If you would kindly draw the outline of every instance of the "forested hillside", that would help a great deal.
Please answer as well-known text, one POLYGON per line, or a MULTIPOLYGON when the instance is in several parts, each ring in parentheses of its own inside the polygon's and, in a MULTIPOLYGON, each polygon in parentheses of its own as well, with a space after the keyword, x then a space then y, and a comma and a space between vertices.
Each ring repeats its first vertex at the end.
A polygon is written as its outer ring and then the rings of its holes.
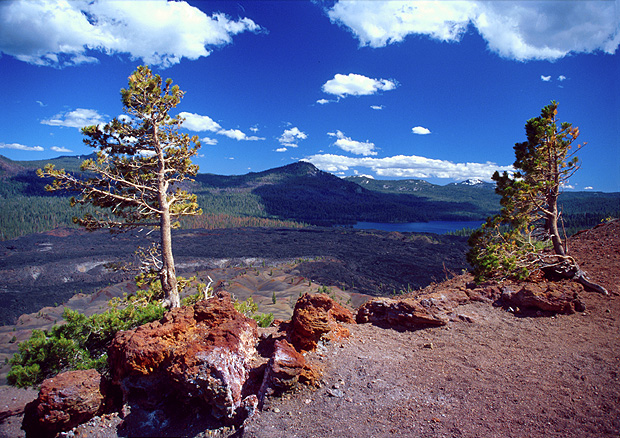
MULTIPOLYGON (((198 201, 205 214, 201 217, 184 220, 181 226, 189 228, 218 228, 248 226, 296 227, 308 224, 327 226, 353 224, 359 221, 378 222, 422 222, 432 220, 483 220, 499 211, 499 198, 494 191, 494 185, 474 180, 440 186, 420 180, 406 180, 384 181, 361 177, 342 179, 318 169, 310 163, 299 162, 275 169, 238 176, 199 174, 187 188, 198 196, 198 201)), ((75 173, 84 157, 64 157, 42 161, 13 161, 0 156, 0 239, 4 240, 72 224, 72 217, 83 214, 69 206, 69 193, 48 193, 43 188, 48 182, 37 177, 35 171, 49 162, 75 173)), ((604 218, 620 216, 620 193, 582 192, 566 192, 559 198, 568 234, 600 223, 604 218)))
MULTIPOLYGON (((346 179, 374 191, 389 194, 408 194, 415 197, 419 197, 442 203, 453 203, 459 201, 465 203, 470 203, 477 206, 480 212, 484 212, 484 217, 496 214, 499 210, 499 204, 500 196, 495 193, 495 184, 483 182, 478 180, 470 180, 459 183, 453 183, 443 186, 432 184, 422 180, 411 179, 405 180, 377 180, 365 177, 350 177, 346 179)), ((558 201, 567 235, 571 235, 582 229, 589 228, 598 224, 607 217, 620 217, 620 193, 588 192, 578 192, 564 191, 558 201)))

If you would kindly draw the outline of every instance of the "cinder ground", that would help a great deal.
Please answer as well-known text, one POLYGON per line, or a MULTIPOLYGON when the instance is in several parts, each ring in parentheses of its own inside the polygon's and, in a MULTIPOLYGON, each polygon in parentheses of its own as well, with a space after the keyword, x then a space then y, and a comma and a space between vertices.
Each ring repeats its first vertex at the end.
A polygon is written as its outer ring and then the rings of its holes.
MULTIPOLYGON (((366 325, 350 325, 350 338, 331 342, 308 357, 323 368, 323 385, 319 388, 305 388, 296 394, 268 400, 265 406, 243 429, 235 432, 237 437, 454 437, 619 437, 620 431, 620 223, 614 222, 578 235, 570 241, 570 250, 594 280, 603 284, 611 293, 609 297, 587 292, 580 293, 587 311, 571 315, 522 317, 485 303, 473 303, 458 308, 458 316, 445 327, 408 332, 403 332, 366 325)), ((97 420, 75 432, 92 436, 116 437, 117 417, 97 420)), ((11 417, 1 425, 3 436, 19 436, 18 417, 11 417)), ((2 406, 16 392, 0 392, 2 406)), ((205 431, 197 436, 231 435, 227 432, 205 431)))

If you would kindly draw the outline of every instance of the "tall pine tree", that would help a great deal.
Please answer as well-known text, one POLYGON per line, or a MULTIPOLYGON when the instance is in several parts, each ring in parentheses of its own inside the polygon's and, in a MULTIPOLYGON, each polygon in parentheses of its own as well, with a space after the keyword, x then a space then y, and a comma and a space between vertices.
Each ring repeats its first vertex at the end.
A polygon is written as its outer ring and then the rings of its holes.
POLYGON ((81 218, 73 218, 75 222, 91 230, 102 228, 122 230, 145 226, 160 228, 160 247, 150 254, 168 304, 177 308, 180 304, 172 247, 171 230, 177 223, 176 219, 181 216, 201 214, 195 196, 183 190, 181 184, 197 174, 198 168, 191 160, 200 146, 197 136, 192 137, 178 132, 183 122, 181 118, 169 116, 169 112, 179 104, 184 94, 169 78, 163 83, 160 75, 154 75, 147 66, 139 66, 129 78, 129 87, 121 90, 125 115, 116 118, 104 126, 88 126, 82 129, 85 144, 96 149, 96 160, 89 159, 82 162, 81 169, 86 177, 73 175, 49 165, 38 171, 40 177, 54 177, 52 185, 45 187, 49 190, 72 190, 80 193, 71 200, 72 205, 90 204, 101 209, 99 215, 87 214, 81 218))

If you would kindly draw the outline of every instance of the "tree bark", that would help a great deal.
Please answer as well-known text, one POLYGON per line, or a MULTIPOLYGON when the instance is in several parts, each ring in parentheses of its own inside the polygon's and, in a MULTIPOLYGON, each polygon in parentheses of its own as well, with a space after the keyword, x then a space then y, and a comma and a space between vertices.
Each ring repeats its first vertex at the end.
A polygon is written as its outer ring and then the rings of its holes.
POLYGON ((159 143, 158 130, 157 125, 153 125, 153 136, 158 156, 158 200, 160 211, 161 254, 162 258, 162 266, 160 272, 160 278, 162 290, 165 296, 166 303, 172 308, 180 307, 180 301, 174 261, 172 250, 171 225, 170 211, 167 197, 168 185, 166 178, 166 166, 163 149, 159 143))
POLYGON ((559 232, 558 225, 558 219, 557 194, 550 194, 547 199, 547 203, 550 210, 547 215, 548 230, 550 234, 555 254, 562 256, 566 255, 561 237, 559 232))
POLYGON ((162 263, 162 267, 160 271, 160 278, 162 289, 171 308, 180 307, 180 301, 174 261, 172 250, 171 228, 170 215, 166 208, 161 215, 161 241, 162 263))

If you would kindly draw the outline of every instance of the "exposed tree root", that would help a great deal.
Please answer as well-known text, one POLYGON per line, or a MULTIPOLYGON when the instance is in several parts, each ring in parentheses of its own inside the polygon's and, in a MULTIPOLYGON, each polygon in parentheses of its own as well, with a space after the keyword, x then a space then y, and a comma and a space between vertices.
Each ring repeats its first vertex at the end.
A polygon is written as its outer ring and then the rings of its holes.
POLYGON ((571 279, 583 285, 586 290, 600 293, 604 295, 609 295, 608 291, 602 286, 591 281, 588 277, 586 272, 581 269, 573 258, 569 256, 554 256, 562 258, 560 262, 554 263, 545 263, 541 268, 547 277, 556 278, 571 279))

